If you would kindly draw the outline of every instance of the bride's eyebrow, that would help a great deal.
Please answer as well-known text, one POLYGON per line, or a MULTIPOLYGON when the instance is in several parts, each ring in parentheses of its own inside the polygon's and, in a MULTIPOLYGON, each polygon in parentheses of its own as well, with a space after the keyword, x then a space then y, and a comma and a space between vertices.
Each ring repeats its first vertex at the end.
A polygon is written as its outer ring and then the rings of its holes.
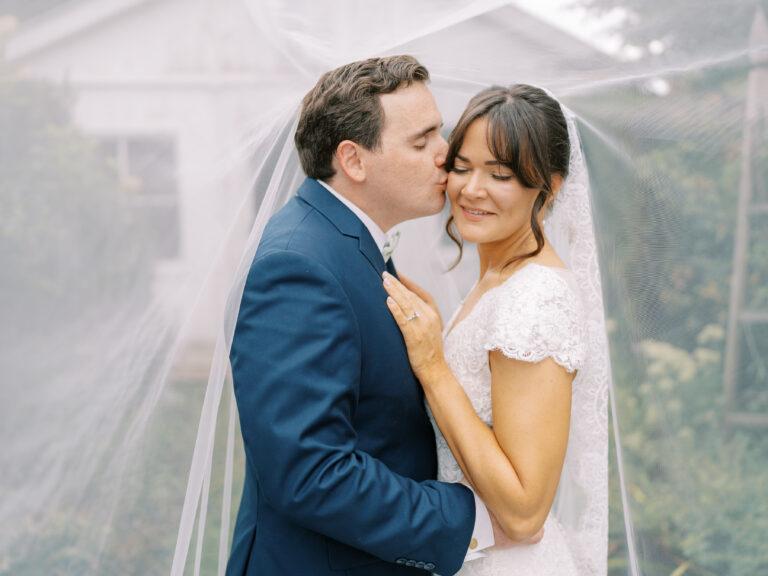
MULTIPOLYGON (((506 167, 506 165, 498 160, 494 159, 495 160, 490 160, 483 163, 488 166, 502 166, 506 167)), ((467 163, 472 163, 469 159, 465 157, 460 154, 456 154, 455 157, 456 159, 467 163)))

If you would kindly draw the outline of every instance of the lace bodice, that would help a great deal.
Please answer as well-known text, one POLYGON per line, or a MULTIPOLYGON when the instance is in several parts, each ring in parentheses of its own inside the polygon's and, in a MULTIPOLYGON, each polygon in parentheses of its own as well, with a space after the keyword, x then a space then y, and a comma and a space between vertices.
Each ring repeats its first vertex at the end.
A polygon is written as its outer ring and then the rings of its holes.
MULTIPOLYGON (((568 369, 579 368, 572 387, 571 418, 567 451, 556 498, 546 524, 544 539, 536 546, 521 546, 502 551, 492 550, 488 558, 465 563, 460 574, 483 576, 551 575, 564 576, 605 576, 607 572, 608 516, 608 407, 610 400, 611 377, 599 265, 590 198, 590 179, 573 114, 563 106, 571 142, 568 175, 556 197, 544 227, 548 242, 572 272, 529 264, 480 299, 469 314, 446 335, 444 346, 449 363, 481 418, 490 425, 492 421, 488 349, 498 349, 514 358, 534 360, 548 355, 568 369)), ((461 473, 442 436, 437 430, 440 480, 456 481, 461 479, 461 473)))
POLYGON ((445 338, 445 353, 447 362, 467 393, 479 416, 488 424, 492 424, 490 397, 490 373, 488 363, 488 350, 499 350, 512 359, 535 362, 551 357, 568 371, 573 372, 579 369, 584 360, 585 350, 584 328, 580 299, 570 271, 529 263, 500 285, 487 291, 464 319, 451 327, 445 338))
MULTIPOLYGON (((466 317, 454 325, 452 318, 444 342, 446 360, 481 419, 489 425, 493 423, 491 399, 491 376, 488 361, 488 351, 499 350, 507 357, 524 361, 537 362, 549 357, 570 372, 578 371, 585 359, 586 344, 582 305, 575 279, 569 270, 529 263, 512 275, 502 284, 484 293, 466 317)), ((561 527, 550 517, 545 525, 545 536, 541 543, 499 552, 493 550, 488 558, 467 562, 460 573, 487 576, 512 576, 516 574, 556 575, 561 576, 577 573, 561 527)), ((433 420, 437 437, 439 481, 460 482, 463 475, 446 442, 433 420)), ((572 386, 578 386, 578 374, 572 386)))

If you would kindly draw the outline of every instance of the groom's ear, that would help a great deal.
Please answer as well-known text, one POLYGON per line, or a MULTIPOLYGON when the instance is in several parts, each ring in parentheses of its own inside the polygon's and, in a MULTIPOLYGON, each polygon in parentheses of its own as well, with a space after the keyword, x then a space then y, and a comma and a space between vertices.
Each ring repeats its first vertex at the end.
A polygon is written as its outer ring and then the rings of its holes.
POLYGON ((348 178, 357 183, 362 183, 366 177, 365 166, 361 154, 360 146, 352 141, 348 140, 343 140, 337 147, 335 156, 341 170, 345 173, 348 178))

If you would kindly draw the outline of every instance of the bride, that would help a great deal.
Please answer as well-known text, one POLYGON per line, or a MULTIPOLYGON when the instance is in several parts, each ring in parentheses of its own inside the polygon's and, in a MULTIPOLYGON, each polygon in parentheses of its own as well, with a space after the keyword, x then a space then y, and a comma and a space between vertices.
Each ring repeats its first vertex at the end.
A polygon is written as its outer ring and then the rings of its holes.
POLYGON ((490 549, 484 558, 465 564, 460 574, 495 575, 537 574, 577 575, 606 573, 607 517, 607 424, 604 412, 607 360, 601 304, 585 170, 576 133, 557 101, 540 88, 520 84, 509 88, 491 87, 473 97, 451 135, 446 167, 449 172, 447 192, 452 208, 447 230, 461 250, 463 239, 476 244, 480 262, 479 280, 444 330, 435 302, 429 294, 407 278, 384 275, 388 306, 403 334, 412 367, 425 392, 438 438, 439 480, 468 483, 484 501, 495 520, 513 541, 533 537, 543 528, 543 538, 535 545, 490 549), (544 220, 551 211, 553 235, 558 235, 561 247, 557 252, 545 232, 544 220))

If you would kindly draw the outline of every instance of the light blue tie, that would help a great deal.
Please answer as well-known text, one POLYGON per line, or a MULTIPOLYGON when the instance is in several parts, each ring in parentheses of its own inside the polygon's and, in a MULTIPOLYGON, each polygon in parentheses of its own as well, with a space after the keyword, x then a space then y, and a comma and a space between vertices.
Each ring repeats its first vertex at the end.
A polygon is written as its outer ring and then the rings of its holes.
POLYGON ((389 261, 398 243, 400 236, 400 231, 396 231, 390 235, 385 243, 382 248, 382 255, 384 259, 385 263, 389 261))

